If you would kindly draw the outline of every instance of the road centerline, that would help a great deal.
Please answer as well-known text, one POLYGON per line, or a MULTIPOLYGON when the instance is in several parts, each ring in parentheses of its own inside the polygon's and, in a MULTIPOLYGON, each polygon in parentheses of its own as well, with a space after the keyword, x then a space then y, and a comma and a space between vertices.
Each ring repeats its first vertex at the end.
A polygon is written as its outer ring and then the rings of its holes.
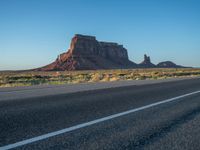
POLYGON ((70 132, 76 130, 86 127, 96 124, 106 121, 110 120, 126 115, 143 110, 153 107, 163 104, 175 101, 180 99, 183 98, 196 94, 200 93, 200 89, 199 91, 192 92, 187 94, 181 95, 173 98, 167 99, 157 102, 140 107, 129 110, 119 113, 111 115, 101 118, 97 119, 87 122, 83 123, 70 127, 66 128, 56 131, 45 134, 39 136, 24 140, 11 144, 10 144, 0 147, 0 150, 8 150, 10 149, 19 147, 25 145, 35 142, 47 139, 58 135, 70 132))

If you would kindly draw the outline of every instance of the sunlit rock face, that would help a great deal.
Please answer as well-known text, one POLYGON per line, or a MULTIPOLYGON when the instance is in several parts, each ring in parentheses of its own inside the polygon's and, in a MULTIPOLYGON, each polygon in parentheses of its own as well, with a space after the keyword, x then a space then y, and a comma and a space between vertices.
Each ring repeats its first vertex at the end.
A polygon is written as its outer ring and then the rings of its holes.
POLYGON ((44 71, 65 70, 86 70, 107 69, 119 69, 134 68, 138 67, 136 66, 138 65, 128 59, 128 55, 127 51, 123 46, 116 43, 106 42, 100 42, 96 40, 96 37, 92 36, 88 36, 77 34, 72 38, 69 50, 65 53, 59 55, 57 59, 52 63, 48 65, 41 68, 36 69, 39 70, 44 71))

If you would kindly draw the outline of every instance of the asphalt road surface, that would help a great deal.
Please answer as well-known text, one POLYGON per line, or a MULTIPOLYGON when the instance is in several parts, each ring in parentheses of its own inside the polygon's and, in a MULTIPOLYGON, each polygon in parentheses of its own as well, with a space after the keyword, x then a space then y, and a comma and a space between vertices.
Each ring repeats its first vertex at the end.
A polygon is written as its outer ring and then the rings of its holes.
MULTIPOLYGON (((80 90, 72 92, 54 92, 47 94, 40 94, 49 87, 36 88, 2 89, 0 91, 0 150, 8 149, 41 150, 46 149, 83 150, 119 150, 130 150, 134 149, 155 150, 159 149, 164 150, 200 150, 200 78, 193 79, 175 80, 164 82, 149 82, 141 84, 126 84, 123 86, 116 86, 104 89, 86 90, 80 90), (37 96, 28 95, 28 93, 34 93, 34 90, 37 96)), ((60 87, 51 88, 52 91, 59 91, 60 87)))

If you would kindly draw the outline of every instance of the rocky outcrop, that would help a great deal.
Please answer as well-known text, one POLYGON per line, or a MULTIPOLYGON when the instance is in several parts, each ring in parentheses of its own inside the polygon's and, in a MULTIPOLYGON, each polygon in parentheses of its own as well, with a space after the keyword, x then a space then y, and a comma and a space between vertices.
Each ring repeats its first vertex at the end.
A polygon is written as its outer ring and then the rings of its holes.
POLYGON ((123 46, 116 43, 108 42, 100 42, 96 40, 96 37, 92 36, 88 36, 77 34, 72 38, 71 42, 70 47, 66 53, 60 54, 54 62, 46 66, 39 68, 33 70, 40 71, 55 71, 76 70, 87 70, 108 69, 118 69, 139 68, 178 68, 183 67, 177 65, 172 62, 168 61, 157 64, 159 65, 154 65, 151 61, 150 57, 146 55, 144 55, 144 61, 139 64, 137 64, 129 60, 127 51, 123 46))
POLYGON ((157 67, 160 68, 183 68, 183 66, 177 65, 174 63, 170 61, 163 61, 165 62, 161 62, 157 64, 157 67))
POLYGON ((76 34, 72 39, 71 42, 69 50, 65 53, 59 55, 55 62, 41 68, 36 69, 38 70, 45 71, 58 70, 59 71, 68 70, 86 70, 107 69, 119 69, 134 68, 138 65, 128 59, 128 55, 127 51, 123 46, 116 43, 106 42, 98 42, 94 36, 88 36, 76 34))
POLYGON ((144 61, 139 64, 139 67, 142 68, 154 68, 157 66, 155 65, 152 63, 151 64, 151 60, 150 57, 145 54, 144 57, 144 61))

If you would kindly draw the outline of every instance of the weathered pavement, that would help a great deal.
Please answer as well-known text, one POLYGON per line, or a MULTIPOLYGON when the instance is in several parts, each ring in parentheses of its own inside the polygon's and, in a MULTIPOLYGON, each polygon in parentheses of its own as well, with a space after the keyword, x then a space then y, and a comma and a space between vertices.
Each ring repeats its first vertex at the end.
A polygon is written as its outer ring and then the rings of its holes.
MULTIPOLYGON (((13 91, 15 96, 12 96, 12 92, 5 91, 1 91, 0 94, 7 92, 8 96, 13 98, 6 99, 4 96, 0 101, 0 146, 3 150, 8 145, 57 131, 108 116, 162 101, 190 93, 195 92, 200 90, 200 79, 189 79, 177 81, 170 81, 166 82, 137 85, 133 85, 103 89, 90 90, 81 92, 70 93, 57 93, 53 95, 40 95, 36 97, 21 97, 15 98, 17 90, 13 91)), ((17 147, 15 149, 76 149, 165 149, 198 149, 200 146, 199 138, 200 140, 200 93, 197 93, 179 98, 171 102, 165 103, 139 111, 101 122, 69 132, 17 147)), ((22 88, 19 92, 23 92, 22 88)))

